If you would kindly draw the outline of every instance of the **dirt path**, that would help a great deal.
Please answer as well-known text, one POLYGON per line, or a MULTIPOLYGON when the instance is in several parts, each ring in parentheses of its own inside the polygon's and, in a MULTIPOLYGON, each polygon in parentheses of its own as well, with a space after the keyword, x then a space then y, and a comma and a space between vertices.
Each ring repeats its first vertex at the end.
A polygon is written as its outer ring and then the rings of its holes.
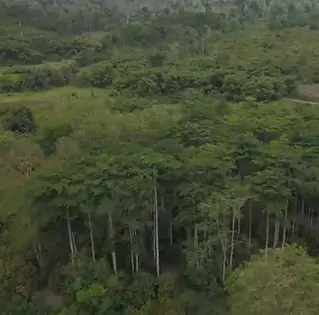
POLYGON ((286 100, 300 103, 309 104, 319 105, 319 100, 318 102, 308 101, 296 99, 288 98, 284 98, 284 100, 286 100))

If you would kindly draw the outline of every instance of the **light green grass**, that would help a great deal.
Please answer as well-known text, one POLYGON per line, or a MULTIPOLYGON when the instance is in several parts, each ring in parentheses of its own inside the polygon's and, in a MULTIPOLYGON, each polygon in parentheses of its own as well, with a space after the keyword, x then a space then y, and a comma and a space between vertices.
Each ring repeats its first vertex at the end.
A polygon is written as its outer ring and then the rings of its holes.
MULTIPOLYGON (((121 113, 112 111, 112 106, 124 101, 122 96, 112 96, 113 89, 102 89, 80 88, 69 86, 65 87, 41 92, 31 92, 7 94, 0 95, 0 106, 7 107, 19 105, 25 105, 32 109, 37 123, 40 129, 56 125, 67 124, 71 122, 74 129, 78 131, 85 130, 93 130, 101 128, 107 133, 109 129, 116 130, 132 129, 135 133, 145 129, 150 130, 149 122, 152 126, 165 124, 171 119, 176 119, 178 116, 180 104, 163 103, 154 105, 150 102, 148 107, 141 111, 121 113)), ((140 101, 137 97, 136 102, 140 101)))
POLYGON ((108 94, 108 91, 100 89, 92 88, 81 88, 70 86, 63 87, 46 91, 36 92, 7 93, 0 95, 0 104, 25 103, 28 105, 43 103, 44 104, 50 104, 77 98, 82 99, 92 99, 92 94, 97 98, 109 95, 108 94))
POLYGON ((0 109, 3 107, 22 105, 29 107, 33 110, 37 123, 41 126, 51 125, 57 123, 66 123, 73 121, 81 120, 85 117, 89 117, 97 113, 102 117, 109 114, 109 110, 107 104, 109 91, 100 89, 78 88, 70 86, 63 87, 51 90, 39 92, 30 92, 7 94, 0 95, 0 109))

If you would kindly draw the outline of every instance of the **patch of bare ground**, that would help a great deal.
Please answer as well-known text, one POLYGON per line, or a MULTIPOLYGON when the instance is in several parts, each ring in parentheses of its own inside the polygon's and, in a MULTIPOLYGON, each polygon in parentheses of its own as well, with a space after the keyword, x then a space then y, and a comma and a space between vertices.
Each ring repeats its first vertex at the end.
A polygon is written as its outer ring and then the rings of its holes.
POLYGON ((102 31, 94 31, 90 32, 83 32, 81 35, 82 37, 94 39, 100 39, 104 37, 107 33, 108 32, 102 31))
POLYGON ((62 295, 58 293, 58 283, 59 269, 56 267, 49 271, 50 272, 47 279, 47 286, 37 293, 37 297, 36 301, 41 308, 56 311, 60 310, 64 307, 65 303, 64 299, 62 295))
POLYGON ((62 296, 60 295, 55 294, 54 292, 49 289, 45 289, 39 292, 38 293, 38 302, 40 302, 43 307, 55 310, 59 310, 63 308, 64 306, 64 300, 62 296))
POLYGON ((309 84, 307 85, 303 85, 299 86, 299 93, 300 97, 302 100, 313 101, 319 101, 319 84, 309 84))

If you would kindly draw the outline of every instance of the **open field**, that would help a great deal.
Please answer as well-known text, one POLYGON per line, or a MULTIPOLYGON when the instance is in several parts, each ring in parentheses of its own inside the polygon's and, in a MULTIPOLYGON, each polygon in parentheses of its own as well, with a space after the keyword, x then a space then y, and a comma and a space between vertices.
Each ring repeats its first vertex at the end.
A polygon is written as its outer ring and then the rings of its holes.
POLYGON ((301 85, 299 88, 299 90, 300 98, 304 100, 313 101, 319 101, 319 84, 309 84, 307 85, 301 85))
POLYGON ((10 93, 5 93, 0 95, 0 106, 3 105, 13 103, 20 103, 22 102, 28 105, 33 106, 40 104, 47 105, 59 103, 70 100, 74 100, 78 98, 83 99, 92 99, 92 95, 98 97, 100 97, 108 94, 107 90, 103 90, 96 88, 79 88, 71 86, 68 86, 40 92, 32 92, 10 93))

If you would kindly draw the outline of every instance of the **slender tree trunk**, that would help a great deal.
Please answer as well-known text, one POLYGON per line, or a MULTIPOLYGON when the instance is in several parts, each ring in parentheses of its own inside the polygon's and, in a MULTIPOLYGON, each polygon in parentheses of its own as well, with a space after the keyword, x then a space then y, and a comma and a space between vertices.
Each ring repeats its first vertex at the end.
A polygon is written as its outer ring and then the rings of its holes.
POLYGON ((36 257, 37 262, 39 266, 40 268, 42 264, 42 253, 41 244, 39 241, 38 245, 36 241, 33 241, 32 243, 34 252, 36 257))
POLYGON ((173 226, 172 221, 170 221, 169 228, 169 232, 170 246, 173 246, 173 226))
POLYGON ((223 286, 226 282, 226 267, 227 255, 227 251, 225 250, 223 250, 223 260, 222 275, 222 280, 223 286))
POLYGON ((117 264, 115 248, 114 241, 114 237, 113 224, 112 215, 109 211, 108 213, 109 229, 109 237, 111 241, 112 245, 111 253, 113 269, 114 273, 117 273, 117 264))
POLYGON ((42 266, 43 262, 42 247, 41 242, 39 240, 38 247, 39 259, 41 263, 42 266))
MULTIPOLYGON (((196 223, 194 221, 194 248, 197 253, 198 245, 198 227, 196 223)), ((196 267, 199 268, 199 262, 197 258, 196 263, 196 267)))
POLYGON ((241 230, 241 218, 240 214, 237 218, 237 225, 238 231, 237 232, 239 237, 241 230))
POLYGON ((164 199, 162 195, 160 199, 161 202, 161 206, 160 207, 162 212, 164 213, 165 212, 165 208, 164 199))
POLYGON ((72 235, 72 239, 74 251, 74 253, 76 256, 78 252, 75 240, 75 234, 73 231, 72 235))
POLYGON ((274 237, 273 244, 273 248, 276 248, 279 240, 279 238, 280 224, 278 216, 276 216, 275 222, 274 237))
POLYGON ((251 255, 251 250, 252 240, 251 242, 252 236, 252 203, 250 199, 249 201, 249 230, 248 243, 248 247, 249 255, 251 255))
MULTIPOLYGON (((135 248, 135 268, 136 272, 139 272, 139 257, 138 248, 135 248)), ((138 239, 136 230, 134 230, 134 237, 136 241, 137 243, 138 241, 138 239)))
POLYGON ((298 234, 298 227, 296 223, 298 208, 298 196, 296 193, 295 197, 294 206, 294 210, 292 222, 291 233, 291 237, 294 237, 297 232, 298 234))
POLYGON ((222 283, 225 284, 226 280, 226 271, 227 253, 227 244, 225 244, 220 233, 220 227, 219 220, 218 217, 216 221, 217 229, 217 234, 222 250, 223 254, 222 271, 222 283))
MULTIPOLYGON (((167 208, 166 213, 168 213, 169 223, 168 230, 169 234, 170 246, 174 245, 173 244, 173 232, 172 215, 172 207, 170 204, 167 208)), ((163 197, 161 197, 161 205, 163 213, 165 213, 165 207, 163 197)))
POLYGON ((22 23, 20 20, 19 22, 20 36, 23 37, 22 24, 22 23))
POLYGON ((40 260, 37 247, 35 243, 35 241, 32 242, 34 252, 36 257, 36 259, 38 263, 39 266, 40 264, 40 260))
POLYGON ((303 197, 302 200, 301 211, 302 217, 304 217, 305 211, 305 201, 303 197))
POLYGON ((287 198, 285 208, 285 220, 283 228, 282 246, 283 249, 286 243, 286 234, 287 228, 286 226, 288 218, 288 208, 289 202, 287 198))
POLYGON ((112 251, 111 254, 112 260, 113 270, 116 275, 117 272, 117 266, 116 255, 115 251, 112 251))
POLYGON ((296 225, 295 219, 293 219, 292 222, 291 233, 291 237, 294 237, 295 233, 295 229, 296 225))
POLYGON ((312 208, 310 211, 310 227, 314 226, 313 225, 313 214, 314 212, 312 208))
POLYGON ((269 214, 267 211, 266 216, 266 235, 265 250, 265 258, 267 259, 269 244, 269 214))
POLYGON ((174 245, 173 244, 173 221, 172 223, 173 219, 173 216, 172 211, 173 213, 172 206, 169 206, 169 234, 170 246, 174 245))
POLYGON ((186 229, 185 227, 186 231, 186 238, 189 243, 192 239, 192 228, 190 223, 188 226, 188 223, 186 229))
POLYGON ((154 204, 153 207, 153 214, 152 212, 153 220, 153 229, 152 233, 153 239, 153 255, 154 265, 156 265, 156 218, 155 211, 156 213, 155 206, 154 204))
POLYGON ((198 228, 196 223, 194 221, 194 248, 197 249, 198 245, 198 228))
POLYGON ((174 229, 173 222, 173 212, 174 206, 175 206, 177 202, 176 201, 176 194, 175 189, 173 189, 172 198, 172 203, 170 204, 169 211, 170 209, 169 218, 170 216, 169 230, 170 246, 173 246, 174 239, 173 238, 173 227, 174 229))
POLYGON ((158 207, 157 188, 157 181, 155 173, 154 176, 154 199, 155 217, 155 242, 156 260, 156 273, 158 277, 160 273, 159 254, 159 237, 158 232, 159 234, 158 227, 158 207))
POLYGON ((42 249, 41 242, 33 241, 33 247, 36 257, 40 273, 39 277, 41 280, 46 278, 47 273, 46 275, 47 269, 45 263, 45 262, 43 259, 42 249))
POLYGON ((68 230, 69 244, 71 255, 71 259, 72 265, 75 265, 75 261, 74 252, 73 242, 71 226, 69 216, 69 212, 67 209, 67 226, 68 230))
POLYGON ((133 235, 131 226, 129 226, 129 230, 130 246, 130 251, 131 261, 131 265, 132 273, 136 272, 135 271, 134 264, 134 258, 133 243, 133 235))
POLYGON ((91 250, 93 262, 96 262, 95 245, 93 233, 92 222, 91 217, 91 213, 89 210, 88 214, 89 226, 90 238, 91 246, 91 250))
POLYGON ((205 51, 205 41, 204 36, 201 36, 201 51, 203 55, 205 51))
POLYGON ((236 212, 235 209, 233 209, 232 222, 231 240, 230 254, 229 265, 229 270, 232 271, 233 263, 234 245, 235 227, 236 216, 236 212))
POLYGON ((136 271, 138 274, 139 270, 139 254, 137 253, 135 253, 135 261, 136 271))
POLYGON ((208 230, 207 226, 208 224, 206 219, 204 222, 203 237, 203 239, 206 241, 208 238, 208 230))

